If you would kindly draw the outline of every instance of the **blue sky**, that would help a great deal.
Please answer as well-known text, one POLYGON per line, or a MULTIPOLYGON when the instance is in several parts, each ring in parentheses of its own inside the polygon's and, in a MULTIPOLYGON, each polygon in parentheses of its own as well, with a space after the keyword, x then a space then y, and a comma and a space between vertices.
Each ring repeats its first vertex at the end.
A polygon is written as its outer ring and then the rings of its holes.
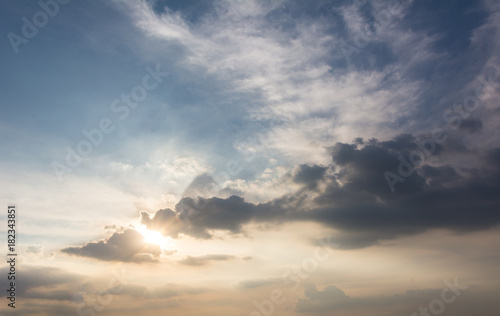
POLYGON ((287 299, 273 308, 274 315, 330 315, 333 311, 348 315, 412 313, 440 298, 443 280, 461 280, 470 290, 446 306, 446 315, 498 315, 493 296, 498 294, 498 240, 500 172, 499 114, 500 64, 499 53, 500 7, 496 1, 365 0, 351 1, 171 1, 167 0, 71 1, 44 0, 37 1, 5 1, 0 4, 0 28, 4 34, 0 52, 0 132, 1 205, 18 205, 21 267, 30 278, 20 289, 20 301, 27 302, 23 315, 66 315, 77 312, 78 306, 106 315, 124 315, 135 308, 147 315, 170 314, 251 315, 258 302, 268 299, 274 289, 282 290, 287 299), (320 261, 293 290, 281 278, 290 266, 303 264, 316 253, 317 242, 327 242, 328 260, 320 261), (87 295, 97 295, 112 273, 124 267, 127 271, 127 285, 99 310, 89 305, 87 295), (142 303, 128 302, 134 295, 142 298, 142 303), (44 272, 54 278, 39 278, 44 272))

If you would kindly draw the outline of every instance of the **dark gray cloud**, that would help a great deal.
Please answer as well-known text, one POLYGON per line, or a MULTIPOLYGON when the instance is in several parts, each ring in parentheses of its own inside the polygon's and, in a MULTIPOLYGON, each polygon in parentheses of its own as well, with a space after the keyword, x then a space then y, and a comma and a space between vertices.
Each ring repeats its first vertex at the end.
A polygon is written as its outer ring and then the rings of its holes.
POLYGON ((169 209, 158 210, 152 217, 146 212, 141 212, 141 223, 145 225, 150 229, 162 232, 163 234, 177 239, 181 233, 197 238, 204 239, 208 239, 212 237, 209 230, 221 230, 236 234, 243 233, 243 225, 257 219, 262 220, 277 221, 280 216, 284 215, 284 209, 280 206, 285 205, 285 198, 271 202, 257 205, 251 203, 245 202, 243 198, 236 196, 231 197, 224 199, 213 197, 208 199, 200 197, 196 198, 187 197, 182 199, 175 207, 176 211, 169 209))
MULTIPOLYGON (((407 160, 411 152, 419 150, 418 144, 418 140, 411 135, 407 134, 397 136, 394 140, 382 142, 372 139, 362 145, 339 143, 330 148, 334 164, 341 167, 341 169, 336 176, 336 181, 329 187, 330 193, 322 196, 327 199, 332 198, 338 201, 339 195, 345 192, 354 193, 360 198, 367 202, 372 202, 376 196, 387 198, 391 198, 394 196, 388 188, 385 179, 380 175, 387 171, 395 171, 397 175, 397 169, 401 162, 399 157, 403 157, 407 160), (339 181, 343 184, 341 190, 337 186, 339 181)), ((424 179, 417 174, 410 177, 398 188, 397 194, 415 193, 422 190, 424 185, 424 179)), ((440 153, 441 147, 437 144, 433 154, 436 155, 440 153)), ((351 203, 350 198, 346 202, 351 203)))
POLYGON ((313 284, 305 284, 304 298, 299 299, 295 307, 295 312, 314 315, 330 315, 334 312, 350 315, 356 315, 363 311, 371 311, 375 308, 384 310, 384 315, 397 316, 397 315, 434 314, 432 310, 440 310, 439 304, 443 305, 446 314, 464 316, 473 313, 481 315, 496 315, 500 310, 499 305, 494 303, 497 299, 499 291, 499 287, 491 288, 470 286, 457 279, 450 279, 447 284, 444 280, 442 288, 422 289, 412 289, 404 292, 391 295, 375 295, 354 297, 348 295, 341 289, 333 285, 327 286, 320 290, 313 284))
POLYGON ((306 284, 304 290, 304 298, 299 299, 294 310, 299 313, 306 313, 321 314, 330 312, 336 310, 346 310, 353 309, 389 306, 393 309, 398 309, 402 313, 409 314, 420 305, 424 305, 433 299, 440 298, 441 289, 426 289, 408 290, 404 293, 391 295, 376 295, 360 297, 352 297, 348 295, 341 289, 333 285, 327 286, 320 290, 313 284, 306 284))
POLYGON ((307 188, 312 189, 316 188, 318 181, 323 180, 324 174, 328 168, 316 165, 312 166, 303 164, 296 167, 295 174, 293 180, 297 183, 305 185, 307 188))
MULTIPOLYGON (((17 297, 23 299, 33 299, 53 301, 71 301, 71 294, 70 289, 75 288, 77 284, 84 281, 84 276, 79 274, 71 273, 55 267, 37 266, 24 264, 16 268, 19 270, 15 280, 9 280, 5 277, 0 282, 2 288, 9 289, 8 285, 11 281, 16 282, 17 297)), ((1 274, 7 276, 9 269, 6 267, 0 269, 1 274)))
POLYGON ((40 291, 33 290, 35 291, 31 291, 25 295, 26 298, 41 299, 46 300, 67 301, 71 301, 72 299, 72 293, 66 289, 56 290, 45 289, 40 291))
POLYGON ((496 193, 500 188, 500 161, 492 158, 492 154, 476 158, 485 161, 483 169, 472 169, 467 173, 459 172, 450 166, 431 166, 424 164, 415 166, 415 171, 401 183, 397 183, 395 192, 391 194, 387 183, 382 175, 388 170, 398 174, 397 168, 401 163, 400 156, 407 160, 412 150, 419 150, 413 137, 403 136, 388 142, 380 142, 373 140, 361 147, 357 145, 337 144, 332 149, 332 157, 335 164, 342 167, 326 190, 315 199, 316 208, 303 216, 341 230, 345 233, 335 241, 345 248, 355 248, 375 244, 380 240, 424 231, 433 228, 445 228, 458 231, 480 230, 495 226, 500 222, 500 197, 496 193))
POLYGON ((431 186, 441 186, 449 184, 454 182, 460 180, 461 176, 455 171, 455 169, 450 166, 442 166, 436 167, 425 165, 420 169, 420 174, 427 179, 427 183, 431 186))
POLYGON ((19 310, 22 307, 22 316, 36 316, 40 315, 40 311, 43 311, 46 315, 57 316, 64 316, 77 314, 76 310, 75 305, 69 302, 68 303, 58 302, 52 303, 36 301, 35 302, 31 301, 30 304, 25 304, 14 309, 11 308, 2 310, 2 316, 17 316, 21 314, 19 310))
POLYGON ((247 202, 241 197, 234 196, 224 199, 214 197, 194 199, 190 197, 183 198, 174 210, 158 210, 152 218, 146 213, 142 213, 142 222, 151 229, 155 229, 175 238, 181 233, 198 238, 211 238, 210 230, 221 230, 233 233, 241 233, 245 224, 252 222, 281 223, 295 221, 314 221, 339 230, 342 234, 331 237, 344 249, 360 248, 378 244, 382 240, 395 238, 402 235, 414 234, 435 228, 442 228, 457 231, 469 231, 487 229, 500 223, 500 149, 495 149, 486 153, 476 154, 474 159, 481 162, 482 168, 456 168, 449 165, 433 166, 425 163, 431 158, 446 154, 447 148, 434 144, 432 151, 424 152, 425 142, 406 133, 388 141, 357 139, 354 144, 338 143, 330 148, 333 163, 329 167, 300 165, 293 180, 305 186, 295 194, 284 196, 265 203, 256 204, 247 202), (386 170, 398 175, 398 168, 403 162, 409 163, 412 152, 421 151, 421 158, 413 159, 412 171, 402 181, 395 184, 396 190, 392 193, 384 176, 386 170), (326 183, 326 188, 318 191, 313 184, 319 181, 326 183), (325 173, 326 168, 331 168, 336 173, 325 173), (312 194, 313 199, 307 197, 312 194))
MULTIPOLYGON (((376 295, 356 297, 349 296, 341 289, 333 285, 327 286, 319 291, 314 284, 306 284, 304 291, 304 298, 298 300, 295 310, 299 313, 309 313, 320 314, 329 312, 336 310, 346 310, 364 308, 385 307, 389 307, 394 310, 399 310, 400 314, 410 314, 415 311, 421 306, 428 306, 431 301, 441 298, 442 289, 414 289, 391 295, 376 295)), ((467 294, 468 286, 457 280, 458 288, 454 288, 460 293, 455 299, 462 299, 461 295, 467 294)), ((448 297, 453 294, 450 287, 448 297)), ((445 283, 442 288, 446 288, 445 283)), ((454 284, 452 279, 451 284, 454 284)))
POLYGON ((122 232, 116 232, 110 237, 104 240, 95 242, 91 242, 79 247, 68 247, 61 250, 62 253, 79 256, 92 258, 107 261, 117 261, 141 263, 144 262, 157 262, 161 251, 159 246, 144 242, 144 237, 134 229, 128 229, 122 232))
POLYGON ((473 133, 479 131, 483 128, 483 124, 481 120, 475 119, 464 119, 460 125, 459 124, 459 129, 469 131, 467 132, 473 133))
POLYGON ((211 262, 212 261, 226 261, 235 259, 235 257, 231 255, 217 254, 207 254, 209 255, 198 256, 196 257, 192 256, 188 256, 184 259, 180 261, 181 264, 191 266, 202 266, 207 264, 211 262))
MULTIPOLYGON (((92 279, 88 276, 69 272, 59 268, 46 266, 38 266, 23 264, 18 266, 16 286, 18 301, 23 304, 17 307, 20 311, 8 313, 7 309, 2 310, 2 315, 40 315, 40 309, 51 315, 70 315, 78 313, 77 308, 82 303, 95 301, 96 297, 104 295, 107 300, 107 292, 115 296, 123 296, 128 300, 127 296, 134 299, 144 299, 153 301, 203 293, 209 291, 209 289, 169 283, 152 288, 127 282, 124 268, 116 274, 111 272, 108 279, 100 280, 92 279), (115 287, 109 288, 110 280, 114 280, 115 287), (83 300, 86 295, 87 301, 83 300)), ((8 289, 9 280, 2 278, 0 284, 1 288, 8 289)), ((118 303, 106 307, 114 311, 120 308, 118 303)), ((3 275, 8 275, 8 267, 2 267, 0 271, 3 275)), ((89 307, 82 310, 92 311, 91 305, 85 305, 89 307)))
POLYGON ((345 230, 340 233, 316 240, 311 241, 314 244, 330 244, 332 248, 348 250, 349 249, 360 249, 372 246, 380 245, 380 239, 390 239, 395 236, 391 233, 383 234, 385 233, 377 231, 371 232, 347 231, 345 230))
POLYGON ((352 304, 352 299, 346 295, 344 291, 334 286, 329 286, 320 291, 312 284, 308 284, 305 288, 304 293, 307 298, 305 299, 299 299, 296 305, 296 311, 300 313, 309 312, 321 312, 340 308, 348 306, 352 304))

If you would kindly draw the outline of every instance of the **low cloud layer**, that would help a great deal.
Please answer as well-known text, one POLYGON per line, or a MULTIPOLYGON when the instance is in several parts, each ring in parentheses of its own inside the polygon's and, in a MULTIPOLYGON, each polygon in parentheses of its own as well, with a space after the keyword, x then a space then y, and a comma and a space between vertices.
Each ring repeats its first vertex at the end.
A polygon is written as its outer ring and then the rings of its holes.
POLYGON ((482 162, 482 167, 453 167, 449 165, 429 164, 442 156, 456 153, 456 145, 452 141, 446 146, 434 143, 431 151, 424 149, 422 141, 407 133, 388 141, 357 139, 353 144, 339 143, 330 148, 332 164, 328 166, 312 166, 302 165, 296 168, 292 181, 303 187, 294 194, 284 196, 265 203, 256 204, 247 202, 242 197, 234 196, 225 199, 219 198, 185 197, 176 205, 175 210, 167 209, 157 211, 152 217, 146 211, 141 214, 142 223, 169 236, 176 238, 182 233, 196 238, 207 239, 212 237, 210 231, 220 230, 235 234, 244 232, 244 225, 251 222, 282 223, 298 221, 310 221, 320 223, 342 233, 333 237, 343 249, 360 248, 376 244, 381 240, 394 238, 398 236, 419 233, 436 227, 458 231, 470 231, 487 229, 500 223, 500 198, 497 193, 500 189, 500 149, 496 148, 475 155, 475 159, 482 162), (389 172, 400 180, 393 182, 385 176, 389 172), (391 184, 395 190, 391 192, 391 184))
MULTIPOLYGON (((19 276, 23 276, 22 281, 13 280, 16 284, 17 294, 21 299, 32 299, 54 301, 71 301, 72 295, 70 288, 76 286, 85 280, 84 275, 69 272, 55 267, 45 266, 35 266, 23 263, 19 270, 19 276)), ((3 277, 0 285, 4 288, 8 290, 10 281, 3 277)), ((8 275, 9 267, 0 268, 1 275, 8 275)), ((18 276, 17 280, 21 280, 18 276)))
POLYGON ((134 229, 128 229, 122 232, 116 232, 109 238, 95 242, 91 242, 79 247, 68 247, 61 250, 62 253, 79 256, 92 258, 107 261, 117 261, 141 263, 146 262, 156 262, 161 252, 161 250, 159 246, 144 242, 144 237, 134 229))
POLYGON ((348 315, 359 315, 359 310, 372 311, 376 309, 385 309, 384 315, 392 315, 434 314, 440 314, 444 312, 453 315, 468 315, 474 313, 484 315, 497 315, 500 309, 493 303, 498 295, 498 288, 491 289, 469 286, 456 278, 448 280, 443 280, 441 288, 419 289, 413 289, 400 293, 388 295, 350 296, 341 289, 333 285, 327 286, 320 290, 313 284, 306 284, 304 291, 304 297, 298 300, 295 307, 296 313, 312 315, 330 315, 333 311, 348 315))
POLYGON ((208 254, 210 255, 196 256, 198 257, 190 256, 189 256, 184 259, 180 261, 181 264, 191 266, 202 266, 207 264, 211 262, 212 261, 226 261, 235 259, 235 257, 231 255, 217 254, 208 254))

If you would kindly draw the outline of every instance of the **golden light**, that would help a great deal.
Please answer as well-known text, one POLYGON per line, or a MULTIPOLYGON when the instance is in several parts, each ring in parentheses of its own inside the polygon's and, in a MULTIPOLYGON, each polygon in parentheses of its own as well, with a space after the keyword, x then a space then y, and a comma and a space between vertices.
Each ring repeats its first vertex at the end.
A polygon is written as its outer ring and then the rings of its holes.
POLYGON ((144 236, 144 241, 148 243, 159 245, 161 245, 163 242, 163 237, 161 233, 156 231, 149 230, 145 230, 140 233, 144 236))
POLYGON ((160 232, 148 229, 145 225, 138 225, 134 228, 144 237, 144 242, 160 246, 161 249, 165 251, 171 251, 176 249, 176 245, 173 239, 170 237, 163 236, 160 232))

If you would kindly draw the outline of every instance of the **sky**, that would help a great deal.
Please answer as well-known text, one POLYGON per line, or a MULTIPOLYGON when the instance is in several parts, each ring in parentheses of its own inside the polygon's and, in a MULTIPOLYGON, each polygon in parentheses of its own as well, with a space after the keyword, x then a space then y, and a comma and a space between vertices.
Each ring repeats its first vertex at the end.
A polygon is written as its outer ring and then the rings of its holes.
POLYGON ((90 1, 63 0, 9 1, 0 2, 0 25, 3 35, 0 47, 0 204, 3 209, 0 231, 4 259, 0 265, 0 282, 4 295, 0 309, 2 315, 105 315, 232 315, 237 316, 326 315, 360 316, 499 315, 500 276, 500 109, 500 5, 499 1, 363 0, 300 1, 272 0, 138 0, 90 1), (16 205, 16 308, 8 306, 10 264, 7 260, 7 213, 9 205, 16 205))

